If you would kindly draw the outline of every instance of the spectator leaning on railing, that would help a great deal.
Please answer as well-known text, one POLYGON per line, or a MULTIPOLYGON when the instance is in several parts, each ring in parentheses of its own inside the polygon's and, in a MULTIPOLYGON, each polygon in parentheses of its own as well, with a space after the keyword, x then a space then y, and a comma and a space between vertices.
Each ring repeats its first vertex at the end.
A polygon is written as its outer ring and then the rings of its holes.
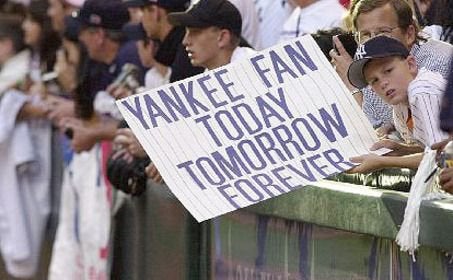
MULTIPOLYGON (((424 69, 418 69, 414 58, 403 44, 397 40, 386 36, 377 36, 358 46, 355 58, 348 71, 348 77, 351 84, 358 88, 368 85, 388 104, 392 105, 396 128, 405 142, 414 142, 426 147, 447 138, 447 135, 440 130, 438 118, 440 107, 440 101, 446 86, 446 81, 440 74, 424 69)), ((402 167, 417 168, 421 160, 422 155, 418 154, 407 156, 379 156, 371 154, 353 158, 350 160, 361 164, 350 171, 353 172, 368 172, 388 167, 402 167)))
MULTIPOLYGON (((361 0, 355 3, 354 10, 352 13, 352 20, 358 43, 362 43, 367 40, 378 35, 385 35, 390 36, 398 40, 404 44, 415 58, 418 67, 427 69, 434 72, 440 72, 446 79, 449 73, 450 63, 453 57, 453 46, 439 41, 420 37, 418 25, 414 20, 414 16, 411 8, 405 0, 361 0)), ((330 54, 337 71, 345 84, 360 102, 360 97, 363 93, 363 102, 361 102, 362 109, 374 127, 379 127, 386 126, 392 122, 392 108, 386 104, 368 87, 359 90, 349 83, 347 76, 347 70, 353 59, 346 52, 340 42, 334 38, 338 51, 332 50, 330 54)), ((385 134, 387 129, 383 129, 385 134)))

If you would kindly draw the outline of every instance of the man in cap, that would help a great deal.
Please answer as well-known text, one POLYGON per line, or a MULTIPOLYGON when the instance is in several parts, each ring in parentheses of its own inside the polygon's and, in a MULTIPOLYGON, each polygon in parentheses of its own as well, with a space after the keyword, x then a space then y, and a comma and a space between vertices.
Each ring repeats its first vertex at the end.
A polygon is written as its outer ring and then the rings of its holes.
POLYGON ((176 27, 168 21, 168 14, 172 12, 181 12, 186 10, 190 4, 190 0, 144 0, 145 4, 143 11, 142 23, 148 37, 153 40, 159 41, 160 45, 154 57, 155 61, 153 68, 156 72, 156 76, 160 75, 164 82, 174 82, 194 75, 200 73, 202 69, 193 67, 187 57, 187 55, 181 43, 184 36, 184 29, 180 27, 176 27))
MULTIPOLYGON (((245 57, 254 53, 252 49, 245 47, 240 47, 242 22, 241 16, 238 10, 233 4, 226 0, 201 0, 186 12, 176 12, 168 15, 168 19, 173 25, 186 27, 186 32, 183 42, 189 57, 192 65, 205 68, 209 70, 225 65, 234 60, 245 57)), ((152 163, 146 170, 149 178, 156 182, 160 182, 162 178, 152 163)))
POLYGON ((192 65, 206 68, 210 70, 227 64, 237 59, 245 57, 254 53, 252 49, 245 47, 239 47, 241 38, 242 20, 241 16, 237 8, 233 4, 226 0, 201 0, 186 12, 181 13, 173 13, 169 15, 170 22, 174 24, 186 27, 186 33, 183 42, 190 59, 192 65))
MULTIPOLYGON (((105 90, 121 72, 124 65, 128 63, 138 66, 139 72, 139 81, 142 82, 144 70, 141 64, 136 45, 134 41, 123 42, 123 35, 122 31, 123 25, 128 22, 129 18, 127 9, 121 1, 117 0, 88 0, 83 5, 76 17, 81 26, 79 34, 79 40, 86 48, 89 58, 96 62, 96 71, 90 71, 89 82, 90 93, 81 93, 85 94, 97 95, 97 92, 105 90)), ((95 143, 101 139, 112 139, 116 130, 116 122, 109 124, 99 124, 101 127, 94 127, 92 133, 83 129, 78 130, 77 128, 81 128, 77 121, 72 120, 64 124, 71 129, 72 127, 74 132, 72 142, 72 146, 77 153, 86 150, 90 150, 95 143)), ((92 96, 84 99, 92 100, 96 97, 92 96)), ((94 116, 86 116, 89 118, 94 116)))

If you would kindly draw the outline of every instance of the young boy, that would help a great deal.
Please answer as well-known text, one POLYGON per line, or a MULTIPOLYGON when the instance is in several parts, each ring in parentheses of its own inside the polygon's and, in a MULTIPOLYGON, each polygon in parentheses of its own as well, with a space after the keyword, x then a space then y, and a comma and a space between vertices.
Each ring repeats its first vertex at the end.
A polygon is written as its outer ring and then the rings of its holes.
MULTIPOLYGON (((423 68, 419 70, 413 57, 402 43, 390 37, 384 36, 378 36, 367 41, 358 47, 355 58, 348 71, 348 79, 356 88, 363 88, 368 85, 387 103, 392 105, 395 125, 405 144, 417 143, 423 147, 429 146, 448 137, 439 127, 439 115, 441 99, 446 86, 446 81, 440 74, 429 71, 423 68)), ((353 158, 350 160, 361 164, 351 170, 353 172, 368 172, 387 167, 402 167, 417 168, 421 158, 421 154, 406 156, 378 156, 371 154, 353 158)), ((404 144, 395 146, 404 149, 404 144)))

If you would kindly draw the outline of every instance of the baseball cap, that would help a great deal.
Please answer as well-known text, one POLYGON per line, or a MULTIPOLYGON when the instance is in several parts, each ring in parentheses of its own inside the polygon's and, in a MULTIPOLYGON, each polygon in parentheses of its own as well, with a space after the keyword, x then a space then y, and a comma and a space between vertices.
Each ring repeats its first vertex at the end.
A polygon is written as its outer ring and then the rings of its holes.
POLYGON ((409 56, 409 52, 407 48, 399 41, 390 37, 386 36, 378 36, 373 38, 358 46, 357 50, 355 54, 354 59, 348 70, 348 78, 351 84, 357 88, 361 89, 367 86, 368 84, 364 76, 363 70, 367 63, 372 59, 379 58, 383 58, 393 56, 400 56, 405 58, 409 56))
POLYGON ((79 21, 73 17, 71 16, 65 16, 64 18, 65 28, 63 32, 63 36, 64 38, 74 42, 78 42, 78 36, 80 29, 81 25, 79 21))
POLYGON ((129 14, 126 6, 119 0, 87 0, 83 5, 79 11, 74 16, 82 25, 96 27, 101 27, 106 29, 115 30, 121 30, 124 24, 126 24, 129 20, 129 14))
POLYGON ((156 5, 165 9, 170 12, 180 12, 184 11, 188 8, 190 4, 190 0, 143 0, 146 6, 147 5, 156 5))
POLYGON ((145 0, 122 0, 122 1, 126 6, 126 7, 130 8, 135 7, 141 7, 145 6, 145 0))
POLYGON ((190 9, 188 11, 180 13, 172 13, 168 15, 169 22, 174 25, 178 25, 190 27, 197 27, 201 28, 215 26, 227 29, 240 38, 242 26, 242 19, 239 10, 230 2, 226 0, 201 0, 190 9))

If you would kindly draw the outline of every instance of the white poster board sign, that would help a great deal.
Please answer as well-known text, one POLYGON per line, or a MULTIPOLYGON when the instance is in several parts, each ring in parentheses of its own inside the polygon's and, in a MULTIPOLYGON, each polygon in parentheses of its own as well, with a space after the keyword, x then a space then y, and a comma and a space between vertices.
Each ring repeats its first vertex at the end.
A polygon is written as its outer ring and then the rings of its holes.
POLYGON ((251 57, 179 82, 172 83, 116 102, 122 114, 174 194, 199 222, 294 190, 321 179, 346 170, 354 166, 347 160, 352 156, 368 153, 368 149, 377 139, 370 123, 310 35, 262 51, 251 57))

